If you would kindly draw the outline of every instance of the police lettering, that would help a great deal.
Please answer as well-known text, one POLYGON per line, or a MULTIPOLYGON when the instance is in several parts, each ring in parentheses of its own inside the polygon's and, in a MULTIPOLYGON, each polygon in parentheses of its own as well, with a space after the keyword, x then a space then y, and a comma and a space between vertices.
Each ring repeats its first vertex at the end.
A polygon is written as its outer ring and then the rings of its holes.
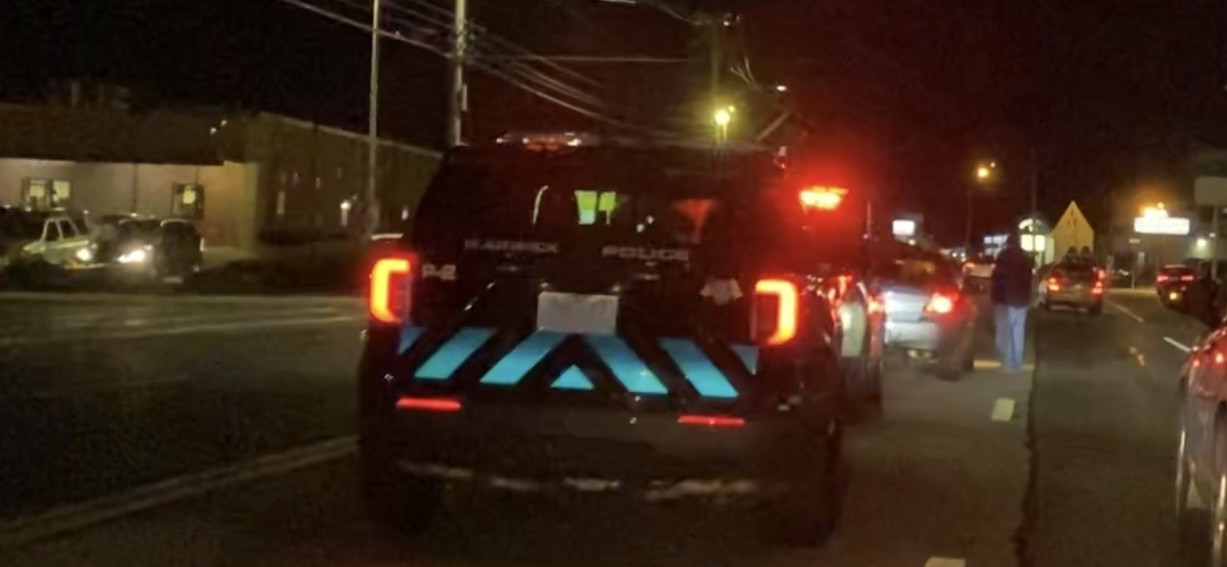
POLYGON ((629 247, 610 245, 603 248, 600 254, 604 257, 614 257, 622 259, 650 261, 683 262, 689 262, 689 250, 684 248, 664 248, 658 249, 635 247, 629 247))

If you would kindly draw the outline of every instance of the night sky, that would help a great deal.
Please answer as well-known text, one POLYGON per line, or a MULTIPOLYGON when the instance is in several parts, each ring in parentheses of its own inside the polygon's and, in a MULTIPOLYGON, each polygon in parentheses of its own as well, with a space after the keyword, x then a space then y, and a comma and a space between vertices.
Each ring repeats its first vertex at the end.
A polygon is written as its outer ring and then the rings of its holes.
MULTIPOLYGON (((1001 164, 1002 178, 977 199, 983 228, 1002 228, 1010 218, 1026 213, 1033 149, 1038 159, 1042 211, 1053 218, 1074 198, 1095 223, 1103 224, 1110 200, 1132 200, 1139 190, 1177 197, 1186 190, 1185 155, 1194 139, 1227 144, 1227 3, 1220 0, 892 0, 884 3, 859 0, 690 0, 691 6, 735 10, 743 16, 737 33, 759 82, 788 84, 790 102, 816 126, 809 145, 815 159, 837 163, 900 207, 924 213, 931 229, 948 242, 962 239, 964 197, 977 159, 994 159, 1001 164)), ((360 32, 275 0, 73 0, 69 2, 15 1, 0 25, 0 99, 38 100, 51 79, 75 77, 134 86, 146 105, 191 106, 200 104, 275 111, 360 130, 365 128, 368 39, 360 32)), ((700 57, 693 27, 648 8, 601 4, 591 0, 471 0, 471 18, 490 31, 535 53, 700 57)), ((670 128, 689 118, 690 95, 705 86, 704 61, 567 66, 593 82, 537 64, 532 67, 598 98, 602 115, 637 124, 670 128)), ((442 141, 445 71, 441 57, 397 42, 385 42, 382 129, 387 135, 432 146, 442 141)), ((509 129, 594 126, 598 123, 524 93, 498 77, 475 73, 468 126, 474 139, 487 139, 509 129)), ((345 15, 365 18, 348 0, 307 0, 345 15)), ((441 41, 408 22, 388 24, 427 43, 441 41)), ((509 53, 509 46, 486 44, 487 53, 509 53)), ((414 11, 416 0, 384 0, 414 11)), ((388 8, 393 19, 409 14, 388 8)))

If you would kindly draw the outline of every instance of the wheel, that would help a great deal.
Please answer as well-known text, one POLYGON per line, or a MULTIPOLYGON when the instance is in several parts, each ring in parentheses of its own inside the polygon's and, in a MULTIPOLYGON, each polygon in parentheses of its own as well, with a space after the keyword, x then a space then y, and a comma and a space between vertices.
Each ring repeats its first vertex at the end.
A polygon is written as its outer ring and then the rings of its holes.
POLYGON ((766 530, 765 535, 769 540, 789 546, 815 546, 825 542, 834 529, 841 511, 844 489, 843 474, 843 456, 844 448, 843 429, 837 420, 832 420, 828 426, 822 449, 819 453, 820 461, 800 464, 801 470, 795 475, 790 489, 775 497, 767 503, 768 520, 762 524, 766 530))
POLYGON ((442 509, 444 485, 440 480, 412 476, 399 469, 394 460, 376 448, 359 446, 359 474, 364 501, 369 514, 384 527, 405 535, 417 535, 425 532, 442 509))

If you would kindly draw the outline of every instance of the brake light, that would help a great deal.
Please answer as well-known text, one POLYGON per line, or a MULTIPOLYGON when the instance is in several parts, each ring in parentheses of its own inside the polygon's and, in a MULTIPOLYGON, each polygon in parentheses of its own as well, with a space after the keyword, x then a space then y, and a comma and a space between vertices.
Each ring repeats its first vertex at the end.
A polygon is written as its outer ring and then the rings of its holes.
POLYGON ((1156 278, 1156 282, 1165 282, 1169 280, 1169 276, 1165 274, 1159 274, 1156 278))
POLYGON ((1195 277, 1192 275, 1183 275, 1180 277, 1180 281, 1189 282, 1190 282, 1194 281, 1195 277))
POLYGON ((767 345, 777 345, 790 341, 797 333, 797 327, 799 307, 799 293, 795 284, 785 279, 764 279, 757 282, 755 288, 755 311, 753 335, 757 338, 761 338, 767 345))
POLYGON ((1104 293, 1104 287, 1102 281, 1096 281, 1091 290, 1092 295, 1100 295, 1104 293))
POLYGON ((940 293, 934 293, 930 298, 924 309, 925 313, 932 313, 941 315, 951 313, 954 309, 954 299, 948 295, 940 293))
POLYGON ((800 200, 803 207, 808 208, 826 210, 834 210, 838 207, 847 193, 846 189, 834 187, 810 187, 800 191, 800 200))
POLYGON ((1059 281, 1055 278, 1049 278, 1047 281, 1047 289, 1050 291, 1060 291, 1060 286, 1059 281))
POLYGON ((452 398, 444 398, 412 397, 406 396, 398 399, 396 407, 403 410, 414 410, 444 412, 458 412, 461 408, 461 404, 459 400, 452 398))
POLYGON ((678 417, 678 423, 684 425, 695 425, 713 427, 739 427, 744 426, 745 420, 739 417, 710 415, 688 414, 684 414, 678 417))
POLYGON ((371 318, 381 323, 397 324, 403 321, 408 311, 408 285, 413 262, 409 257, 399 256, 379 259, 374 264, 370 273, 369 296, 368 307, 371 318))

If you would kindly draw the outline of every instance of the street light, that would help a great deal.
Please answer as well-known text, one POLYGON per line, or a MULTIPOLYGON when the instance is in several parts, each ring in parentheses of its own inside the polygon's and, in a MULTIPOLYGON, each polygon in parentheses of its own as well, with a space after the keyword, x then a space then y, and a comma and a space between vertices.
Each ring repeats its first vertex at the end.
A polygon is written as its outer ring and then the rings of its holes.
MULTIPOLYGON (((966 243, 967 253, 970 254, 972 247, 974 209, 973 188, 969 187, 967 193, 966 243)), ((975 174, 977 181, 981 184, 986 184, 993 175, 993 171, 996 167, 996 161, 990 161, 986 163, 983 162, 976 167, 975 174)))
POLYGON ((717 128, 716 136, 719 142, 727 141, 728 135, 728 128, 735 112, 735 107, 731 105, 723 107, 719 107, 712 114, 713 121, 717 128))
POLYGON ((976 176, 978 180, 982 182, 988 179, 991 175, 991 171, 990 167, 986 166, 979 166, 976 171, 976 176))

